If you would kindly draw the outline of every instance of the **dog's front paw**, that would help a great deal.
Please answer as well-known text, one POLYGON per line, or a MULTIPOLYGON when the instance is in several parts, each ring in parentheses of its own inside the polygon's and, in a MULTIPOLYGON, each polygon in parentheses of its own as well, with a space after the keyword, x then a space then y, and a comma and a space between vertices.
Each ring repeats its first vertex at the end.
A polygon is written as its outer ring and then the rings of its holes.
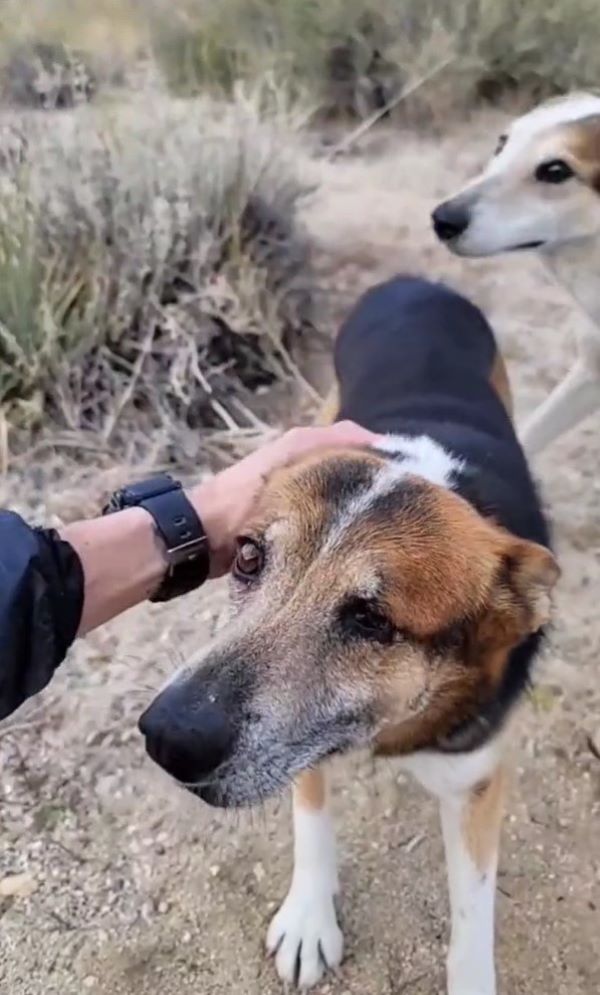
POLYGON ((267 950, 274 956, 278 974, 284 982, 298 985, 302 990, 318 983, 326 969, 336 969, 341 964, 343 949, 343 937, 337 921, 333 893, 327 889, 303 886, 294 883, 282 906, 271 922, 267 937, 267 950))

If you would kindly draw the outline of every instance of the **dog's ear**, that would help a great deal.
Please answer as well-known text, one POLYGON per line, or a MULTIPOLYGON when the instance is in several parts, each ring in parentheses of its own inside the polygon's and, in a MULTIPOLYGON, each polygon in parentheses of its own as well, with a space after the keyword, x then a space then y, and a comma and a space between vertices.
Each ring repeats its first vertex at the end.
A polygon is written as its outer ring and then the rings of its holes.
POLYGON ((536 543, 520 541, 510 552, 506 560, 507 580, 515 598, 524 611, 525 632, 535 632, 550 620, 552 607, 551 596, 556 583, 560 575, 560 569, 554 556, 548 549, 536 543))
POLYGON ((594 114, 572 122, 570 129, 571 137, 569 143, 569 147, 574 160, 573 165, 579 177, 590 185, 596 192, 600 192, 600 114, 594 114))
POLYGON ((489 675, 496 680, 500 679, 509 651, 529 636, 542 628, 551 618, 551 594, 560 574, 558 565, 553 555, 547 548, 529 541, 507 538, 499 558, 499 565, 485 609, 478 622, 475 641, 477 654, 493 672, 489 675))
POLYGON ((497 728, 503 717, 502 695, 498 693, 507 675, 512 650, 548 622, 551 614, 551 594, 560 572, 557 563, 549 550, 537 544, 501 535, 499 566, 486 603, 470 631, 467 646, 467 662, 477 667, 483 680, 483 698, 474 716, 460 724, 450 733, 440 739, 438 745, 444 751, 461 752, 479 747, 489 739, 490 729, 497 728))

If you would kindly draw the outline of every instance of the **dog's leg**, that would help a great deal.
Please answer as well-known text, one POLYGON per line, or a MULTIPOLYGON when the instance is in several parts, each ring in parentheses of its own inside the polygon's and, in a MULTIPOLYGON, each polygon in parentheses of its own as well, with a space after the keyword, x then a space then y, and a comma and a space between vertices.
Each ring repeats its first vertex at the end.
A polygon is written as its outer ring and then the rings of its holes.
POLYGON ((550 443, 600 407, 600 377, 582 361, 579 361, 543 403, 537 408, 520 433, 521 441, 526 452, 530 455, 538 453, 550 443))
POLYGON ((278 974, 285 982, 298 984, 303 989, 318 983, 326 968, 336 968, 342 960, 343 940, 337 921, 334 899, 338 889, 335 835, 327 802, 327 787, 323 771, 318 769, 304 773, 296 780, 293 795, 294 839, 294 867, 290 890, 281 908, 272 921, 267 935, 267 948, 275 957, 278 974))
POLYGON ((499 841, 505 789, 505 773, 500 767, 491 778, 463 793, 443 796, 441 800, 441 815, 447 865, 452 923, 448 962, 448 995, 495 995, 494 944, 494 911, 499 841))

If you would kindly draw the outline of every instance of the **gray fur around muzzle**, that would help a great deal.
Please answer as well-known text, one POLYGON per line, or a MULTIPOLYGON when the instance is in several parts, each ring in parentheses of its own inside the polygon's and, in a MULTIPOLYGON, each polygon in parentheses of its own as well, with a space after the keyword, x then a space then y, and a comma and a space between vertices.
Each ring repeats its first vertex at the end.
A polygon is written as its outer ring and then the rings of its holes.
POLYGON ((306 661, 282 667, 281 660, 257 657, 255 647, 238 644, 234 651, 210 653, 202 665, 179 676, 159 694, 140 718, 139 724, 149 756, 179 783, 211 805, 222 807, 250 806, 282 791, 297 773, 316 764, 327 756, 367 742, 372 730, 367 708, 348 707, 339 695, 313 676, 311 682, 302 680, 306 661))

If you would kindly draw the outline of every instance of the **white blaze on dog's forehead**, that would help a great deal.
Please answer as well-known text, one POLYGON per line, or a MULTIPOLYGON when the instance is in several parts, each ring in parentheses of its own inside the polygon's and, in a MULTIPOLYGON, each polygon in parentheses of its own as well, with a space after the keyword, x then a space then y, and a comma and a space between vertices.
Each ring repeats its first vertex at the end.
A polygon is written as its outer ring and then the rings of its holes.
POLYGON ((562 124, 571 124, 592 115, 600 114, 600 97, 593 94, 579 93, 542 104, 514 121, 507 131, 507 143, 499 154, 490 161, 488 173, 497 172, 524 150, 535 139, 557 128, 562 124))
POLYGON ((375 505, 379 499, 393 492, 400 482, 408 476, 419 476, 431 483, 447 488, 451 488, 453 475, 463 469, 464 463, 445 450, 439 443, 425 435, 414 437, 398 435, 388 435, 378 442, 375 448, 397 458, 391 459, 375 472, 371 482, 360 493, 349 500, 334 523, 326 541, 325 548, 330 548, 340 540, 346 530, 362 515, 375 505))
POLYGON ((406 476, 406 470, 401 468, 396 461, 391 460, 374 473, 370 484, 360 491, 358 495, 352 497, 342 509, 337 519, 333 524, 326 541, 324 548, 328 549, 338 541, 346 530, 380 498, 392 492, 402 477, 406 476))

